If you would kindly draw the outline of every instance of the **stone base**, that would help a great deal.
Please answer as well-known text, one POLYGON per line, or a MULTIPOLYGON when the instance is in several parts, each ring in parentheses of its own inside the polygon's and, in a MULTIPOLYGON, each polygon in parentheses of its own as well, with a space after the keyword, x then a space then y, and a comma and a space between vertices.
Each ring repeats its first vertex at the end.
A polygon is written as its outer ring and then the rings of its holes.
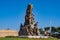
POLYGON ((49 36, 20 36, 18 37, 25 38, 49 38, 49 36))

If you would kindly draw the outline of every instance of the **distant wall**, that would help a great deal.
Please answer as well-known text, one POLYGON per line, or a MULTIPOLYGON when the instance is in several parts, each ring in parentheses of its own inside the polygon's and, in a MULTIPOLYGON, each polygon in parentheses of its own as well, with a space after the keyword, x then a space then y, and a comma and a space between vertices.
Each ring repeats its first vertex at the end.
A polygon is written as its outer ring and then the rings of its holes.
POLYGON ((18 36, 18 31, 14 30, 0 30, 0 37, 12 36, 18 36))

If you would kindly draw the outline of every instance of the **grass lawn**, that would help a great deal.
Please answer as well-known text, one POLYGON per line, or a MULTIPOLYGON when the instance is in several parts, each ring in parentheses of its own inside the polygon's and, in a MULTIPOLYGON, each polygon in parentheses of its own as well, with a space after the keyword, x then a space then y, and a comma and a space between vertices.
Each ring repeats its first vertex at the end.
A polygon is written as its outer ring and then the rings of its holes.
POLYGON ((40 38, 38 39, 34 38, 36 39, 32 38, 0 38, 0 40, 59 40, 56 38, 45 38, 47 39, 40 38))

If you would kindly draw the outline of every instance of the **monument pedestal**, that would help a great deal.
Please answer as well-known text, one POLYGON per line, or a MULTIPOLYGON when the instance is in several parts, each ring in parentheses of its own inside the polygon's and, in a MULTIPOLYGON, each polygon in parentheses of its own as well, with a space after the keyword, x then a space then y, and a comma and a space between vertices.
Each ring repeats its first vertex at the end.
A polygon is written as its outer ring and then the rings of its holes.
POLYGON ((49 38, 49 36, 20 36, 18 37, 25 38, 49 38))

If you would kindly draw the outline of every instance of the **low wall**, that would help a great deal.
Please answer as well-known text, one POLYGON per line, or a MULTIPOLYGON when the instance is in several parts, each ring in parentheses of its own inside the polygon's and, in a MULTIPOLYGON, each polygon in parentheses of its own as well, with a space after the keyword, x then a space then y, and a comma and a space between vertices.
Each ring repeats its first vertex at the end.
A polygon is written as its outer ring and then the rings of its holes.
POLYGON ((0 37, 12 36, 18 36, 18 31, 14 30, 0 30, 0 37))

